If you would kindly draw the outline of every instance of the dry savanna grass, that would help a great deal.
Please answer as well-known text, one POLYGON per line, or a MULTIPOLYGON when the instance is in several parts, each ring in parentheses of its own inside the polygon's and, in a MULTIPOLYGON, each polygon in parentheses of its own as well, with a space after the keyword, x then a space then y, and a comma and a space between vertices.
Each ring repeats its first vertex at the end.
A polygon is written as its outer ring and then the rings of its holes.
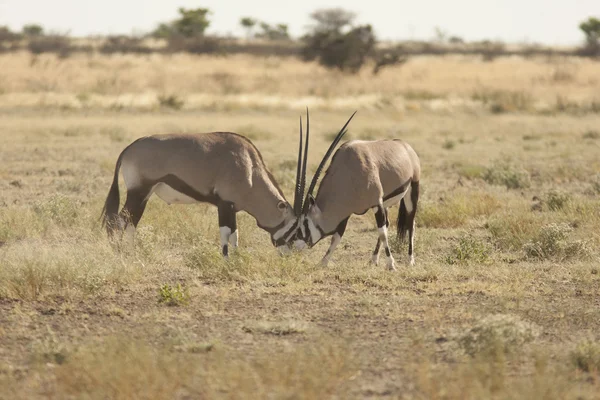
MULTIPOLYGON (((0 398, 182 398, 219 398, 598 399, 600 354, 600 234, 600 115, 590 108, 599 92, 598 66, 589 60, 543 60, 499 59, 489 64, 473 58, 421 57, 377 75, 348 76, 289 59, 236 57, 150 56, 75 56, 58 62, 54 57, 0 54, 0 272, 0 398), (373 213, 351 218, 344 239, 326 269, 317 265, 329 242, 325 240, 310 251, 281 258, 250 215, 239 214, 240 247, 227 262, 220 255, 216 209, 208 205, 167 205, 153 196, 138 229, 135 250, 108 241, 98 221, 119 152, 136 137, 156 133, 231 130, 252 138, 290 201, 293 192, 298 116, 307 104, 312 108, 310 170, 314 170, 329 141, 352 110, 359 109, 348 134, 352 139, 401 138, 411 143, 421 157, 423 171, 416 236, 416 267, 405 267, 406 247, 392 235, 392 250, 400 266, 395 274, 367 262, 377 239, 373 213), (559 95, 578 108, 559 111, 554 105, 559 95), (553 112, 542 112, 542 102, 553 112)), ((391 209, 391 222, 394 226, 398 209, 391 209)))

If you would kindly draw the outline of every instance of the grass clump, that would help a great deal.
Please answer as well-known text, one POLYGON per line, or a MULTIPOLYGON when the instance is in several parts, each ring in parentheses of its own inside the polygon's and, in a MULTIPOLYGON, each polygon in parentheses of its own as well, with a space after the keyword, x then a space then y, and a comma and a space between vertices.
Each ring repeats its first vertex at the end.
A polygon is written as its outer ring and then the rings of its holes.
POLYGON ((586 242, 581 240, 569 240, 569 237, 573 231, 572 227, 565 223, 552 223, 542 227, 535 238, 523 246, 523 249, 527 258, 540 260, 553 259, 562 261, 564 260, 578 258, 585 258, 589 256, 590 251, 586 242))
POLYGON ((169 306, 179 306, 188 304, 190 298, 189 294, 188 289, 183 287, 178 283, 175 287, 168 284, 162 285, 159 289, 159 298, 158 302, 162 304, 169 306))
POLYGON ((576 368, 585 372, 600 372, 600 343, 588 340, 579 343, 571 353, 571 359, 576 368))
POLYGON ((281 336, 302 333, 306 332, 307 326, 305 322, 289 320, 291 321, 254 321, 246 323, 242 328, 243 332, 254 333, 260 333, 281 336))
POLYGON ((456 142, 450 139, 446 139, 442 145, 442 149, 443 148, 447 150, 451 150, 455 148, 456 146, 456 142))
POLYGON ((499 161, 495 163, 490 167, 486 169, 482 176, 483 179, 488 183, 494 185, 499 185, 504 186, 508 189, 521 189, 530 187, 531 181, 529 173, 522 168, 512 165, 509 161, 505 160, 503 161, 499 161))
POLYGON ((424 202, 417 214, 417 225, 432 228, 455 228, 463 226, 471 219, 482 216, 488 216, 495 212, 501 205, 500 201, 495 197, 486 193, 455 193, 451 197, 443 199, 438 202, 424 202))
POLYGON ((524 321, 513 315, 498 314, 486 317, 476 322, 473 326, 458 337, 458 343, 465 352, 471 356, 489 356, 495 358, 514 353, 521 350, 523 345, 532 341, 539 336, 539 329, 534 324, 524 321))
POLYGON ((571 201, 571 197, 568 193, 553 189, 547 193, 545 202, 551 211, 557 211, 562 209, 571 201))
POLYGON ((487 105, 492 113, 496 114, 510 112, 523 112, 530 111, 533 106, 533 98, 530 93, 523 91, 497 90, 483 89, 473 92, 472 99, 475 100, 480 101, 487 105))
POLYGON ((169 95, 165 94, 160 94, 157 99, 160 107, 163 108, 167 108, 176 110, 180 110, 184 106, 185 102, 181 98, 174 94, 169 95))
POLYGON ((0 259, 2 259, 2 268, 0 268, 0 298, 13 298, 27 301, 42 300, 49 296, 60 296, 64 298, 70 298, 91 295, 136 279, 138 271, 115 254, 108 244, 102 245, 92 241, 69 242, 63 238, 58 242, 38 241, 23 241, 0 248, 0 259))
POLYGON ((588 130, 581 136, 585 139, 600 139, 600 131, 594 130, 588 130))
POLYGON ((47 199, 38 201, 33 206, 34 212, 41 218, 47 221, 51 221, 62 227, 68 227, 74 225, 74 224, 79 216, 79 208, 73 200, 61 194, 57 194, 47 199))
POLYGON ((471 262, 481 264, 489 263, 491 260, 491 254, 492 252, 490 246, 484 241, 471 235, 467 235, 460 238, 457 244, 452 248, 450 253, 446 258, 446 262, 449 264, 466 264, 471 262))

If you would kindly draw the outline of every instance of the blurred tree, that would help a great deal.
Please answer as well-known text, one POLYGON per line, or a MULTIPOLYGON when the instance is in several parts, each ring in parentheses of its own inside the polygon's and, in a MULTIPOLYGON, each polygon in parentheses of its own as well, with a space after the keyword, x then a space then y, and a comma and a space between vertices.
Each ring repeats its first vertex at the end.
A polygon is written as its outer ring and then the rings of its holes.
POLYGON ((187 38, 203 37, 205 31, 210 24, 208 17, 210 10, 205 8, 190 9, 180 8, 179 9, 180 18, 168 23, 161 23, 151 35, 158 38, 164 38, 168 39, 177 36, 187 38))
POLYGON ((314 21, 310 32, 303 37, 304 47, 302 53, 303 58, 308 61, 317 60, 320 64, 329 68, 335 68, 354 73, 358 72, 367 59, 374 51, 376 40, 371 25, 353 26, 352 23, 355 17, 354 13, 338 8, 332 9, 323 9, 313 12, 310 16, 314 21))
POLYGON ((244 17, 240 19, 240 24, 246 31, 246 36, 248 39, 252 37, 252 32, 258 21, 256 19, 249 17, 244 17))
POLYGON ((22 33, 24 36, 31 37, 43 36, 44 34, 44 30, 42 26, 37 24, 29 24, 22 27, 22 33))
POLYGON ((343 28, 351 25, 356 17, 356 13, 339 8, 333 8, 329 9, 323 9, 317 10, 311 13, 310 18, 315 22, 311 29, 314 33, 319 32, 340 32, 343 28))
POLYGON ((290 38, 288 31, 288 24, 277 24, 273 26, 262 21, 259 25, 261 29, 261 32, 256 34, 256 37, 271 40, 289 40, 290 38))
POLYGON ((600 19, 591 17, 586 21, 582 22, 579 27, 586 36, 586 43, 584 49, 585 54, 589 56, 600 56, 600 19))

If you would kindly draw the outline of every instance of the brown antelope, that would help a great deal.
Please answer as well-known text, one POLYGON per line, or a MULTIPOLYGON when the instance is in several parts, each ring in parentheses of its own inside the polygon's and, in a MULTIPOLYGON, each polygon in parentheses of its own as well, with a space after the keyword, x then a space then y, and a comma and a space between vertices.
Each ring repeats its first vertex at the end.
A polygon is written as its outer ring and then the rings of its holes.
MULTIPOLYGON (((335 138, 322 160, 313 177, 304 201, 298 224, 297 234, 294 240, 298 249, 313 246, 324 237, 333 235, 330 246, 321 262, 325 266, 344 234, 349 217, 354 214, 362 215, 370 209, 374 209, 378 232, 377 243, 372 255, 372 262, 377 264, 382 242, 388 259, 387 263, 388 269, 395 270, 395 263, 388 244, 388 207, 400 203, 397 225, 399 238, 403 241, 407 231, 409 240, 408 261, 410 265, 414 265, 414 239, 415 219, 419 194, 420 166, 419 158, 411 146, 400 140, 383 140, 371 141, 353 140, 343 144, 335 153, 315 197, 312 194, 321 172, 335 148, 346 132, 346 127, 353 118, 353 114, 335 138)), ((307 179, 303 174, 301 181, 307 179)), ((309 133, 307 128, 307 141, 309 133)))
MULTIPOLYGON (((238 134, 226 132, 214 132, 201 134, 179 134, 147 136, 134 141, 122 151, 117 160, 113 180, 102 213, 103 223, 111 237, 116 230, 125 231, 132 243, 136 228, 144 212, 149 197, 154 193, 168 204, 186 204, 205 202, 217 206, 222 252, 225 258, 229 253, 228 245, 237 247, 239 238, 236 220, 236 212, 245 211, 255 218, 258 226, 269 233, 273 244, 282 252, 287 252, 295 234, 303 195, 296 195, 294 209, 286 200, 282 191, 265 164, 259 151, 250 140, 238 134), (122 210, 118 214, 119 200, 118 179, 121 170, 127 190, 127 197, 122 210)), ((298 165, 296 181, 296 194, 300 188, 299 177, 303 172, 298 165)), ((300 138, 299 159, 302 148, 302 132, 300 138)))

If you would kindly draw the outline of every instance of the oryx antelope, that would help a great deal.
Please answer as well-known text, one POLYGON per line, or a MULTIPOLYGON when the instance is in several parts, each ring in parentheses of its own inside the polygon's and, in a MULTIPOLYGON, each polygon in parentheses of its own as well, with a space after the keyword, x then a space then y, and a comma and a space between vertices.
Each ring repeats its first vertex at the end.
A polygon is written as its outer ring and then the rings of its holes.
MULTIPOLYGON (((214 132, 201 134, 177 134, 149 136, 138 139, 124 149, 117 159, 113 180, 102 212, 103 222, 110 236, 117 230, 124 231, 132 243, 135 230, 144 212, 149 197, 154 193, 168 204, 184 204, 207 202, 217 206, 220 235, 223 256, 228 257, 230 245, 235 248, 238 244, 236 213, 243 210, 255 218, 258 226, 270 233, 273 244, 282 252, 287 251, 295 234, 298 215, 286 200, 281 189, 266 166, 259 151, 250 140, 238 134, 226 132, 214 132), (118 214, 119 200, 118 178, 121 170, 127 190, 127 197, 122 210, 118 214)), ((301 172, 299 166, 297 180, 301 172)))
MULTIPOLYGON (((409 144, 397 139, 371 141, 353 140, 343 144, 336 152, 314 198, 312 194, 321 172, 336 146, 345 134, 347 126, 354 116, 354 113, 340 131, 327 151, 313 177, 303 204, 295 240, 297 248, 311 247, 324 237, 333 235, 330 246, 321 262, 326 265, 344 233, 351 214, 364 214, 370 209, 374 209, 378 231, 377 243, 372 255, 372 262, 377 264, 382 242, 388 259, 387 268, 395 270, 395 263, 388 245, 388 207, 400 203, 397 225, 399 238, 403 241, 408 230, 409 247, 408 252, 410 266, 415 264, 413 250, 414 240, 415 218, 419 194, 420 164, 418 156, 409 144)), ((307 128, 307 141, 309 133, 307 128)), ((300 179, 305 180, 305 175, 300 179)))

